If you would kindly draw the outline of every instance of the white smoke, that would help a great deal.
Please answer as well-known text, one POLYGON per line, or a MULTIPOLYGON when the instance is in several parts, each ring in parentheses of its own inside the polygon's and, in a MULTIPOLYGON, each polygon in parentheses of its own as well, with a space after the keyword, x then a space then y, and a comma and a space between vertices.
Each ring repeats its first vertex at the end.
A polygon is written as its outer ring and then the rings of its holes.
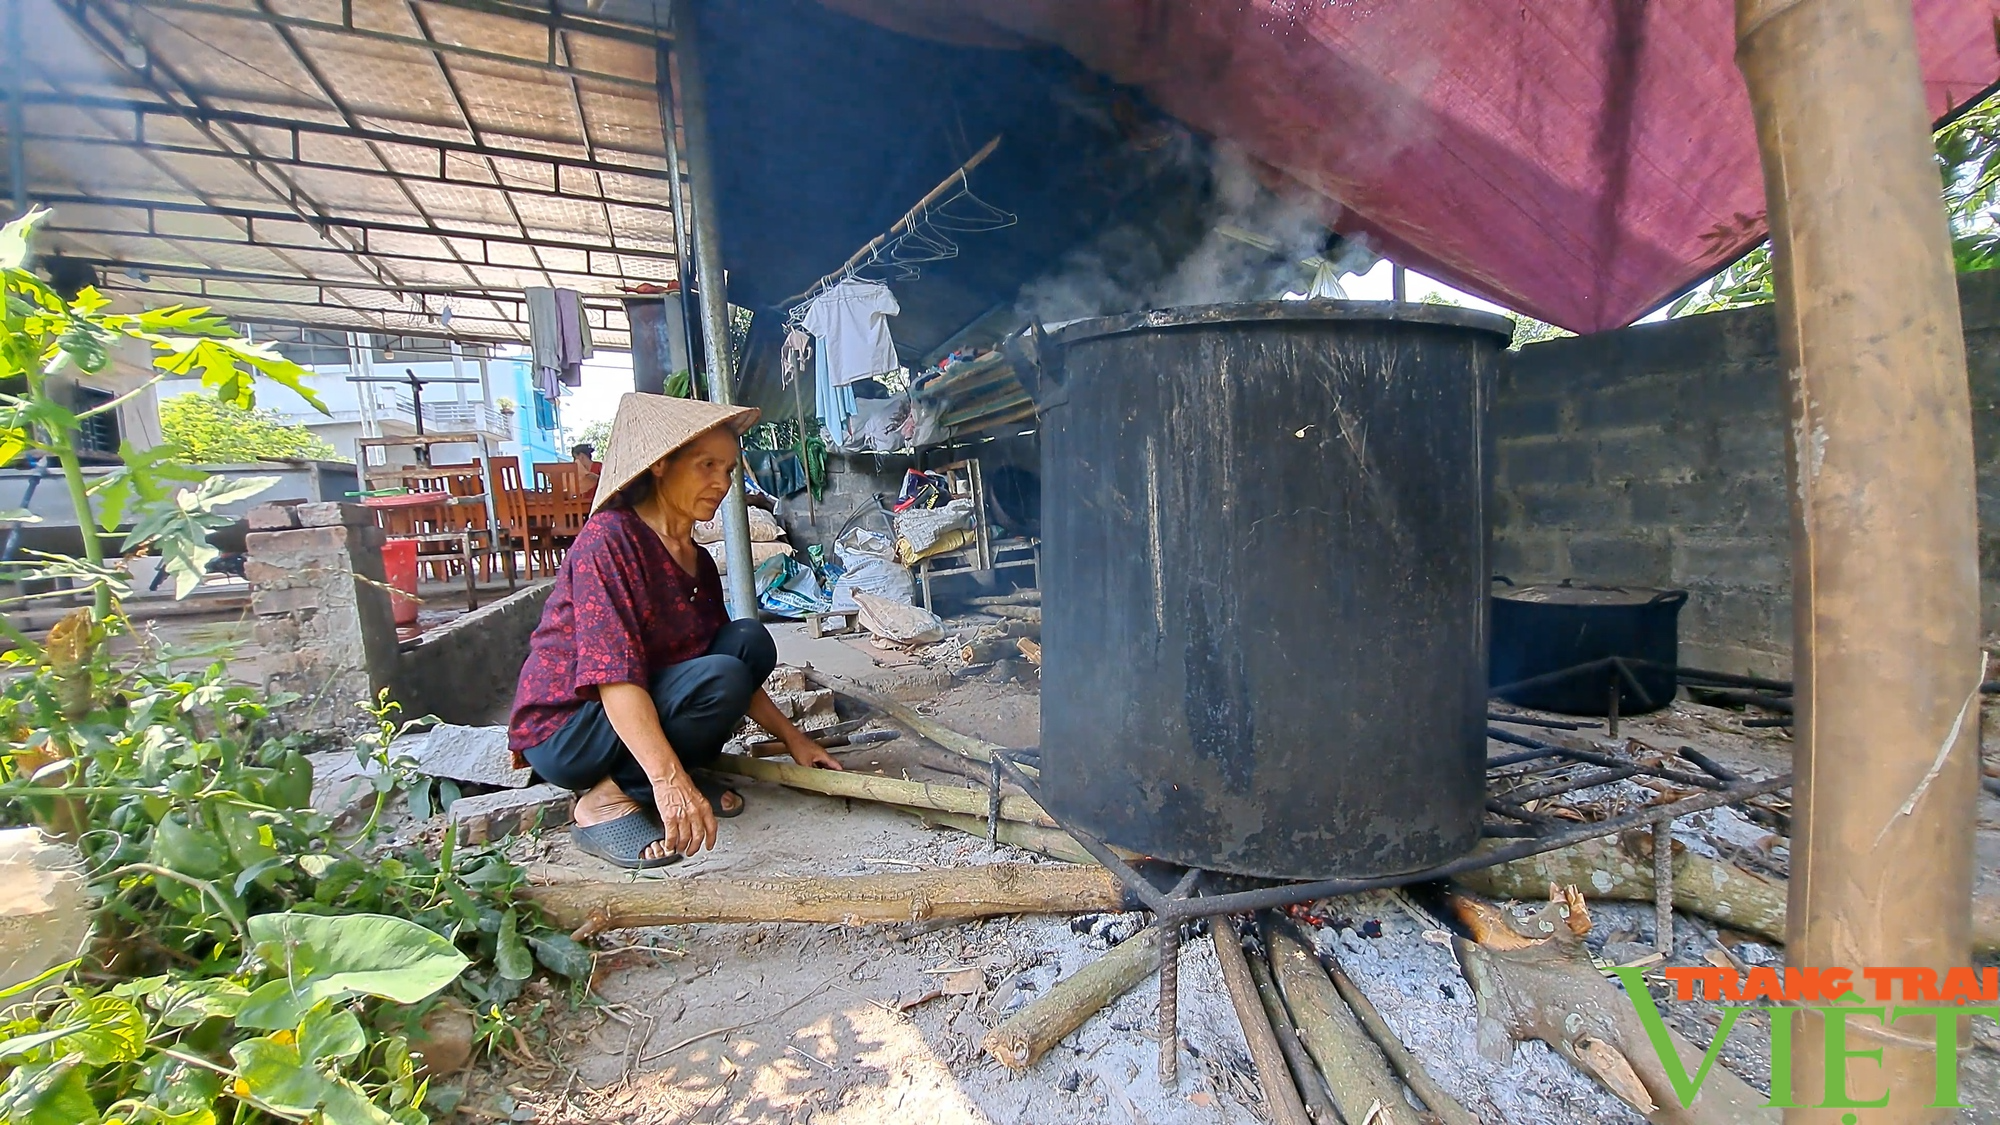
POLYGON ((1017 301, 1019 311, 1045 324, 1119 313, 1184 306, 1273 299, 1308 286, 1314 269, 1304 263, 1315 260, 1329 240, 1325 202, 1303 192, 1284 196, 1265 187, 1242 150, 1227 144, 1214 146, 1207 157, 1211 196, 1201 223, 1203 232, 1194 247, 1171 261, 1166 232, 1128 224, 1111 229, 1090 244, 1069 253, 1057 269, 1023 286, 1017 301))

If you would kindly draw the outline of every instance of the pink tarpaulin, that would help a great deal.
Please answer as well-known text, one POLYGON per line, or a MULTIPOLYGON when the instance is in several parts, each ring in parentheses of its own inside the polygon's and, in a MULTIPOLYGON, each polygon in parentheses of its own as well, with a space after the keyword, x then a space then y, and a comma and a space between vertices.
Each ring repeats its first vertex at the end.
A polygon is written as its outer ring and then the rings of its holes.
MULTIPOLYGON (((1734 52, 1732 0, 1238 0, 822 0, 831 7, 913 35, 989 46, 1054 44, 1116 80, 1140 87, 1164 109, 1196 129, 1232 142, 1343 206, 1342 229, 1361 230, 1394 259, 1501 304, 1580 332, 1621 326, 1643 315, 1764 238, 1764 197, 1752 117, 1734 52)), ((1916 0, 1919 42, 1930 107, 1940 117, 1976 98, 2000 76, 1994 0, 1916 0)))

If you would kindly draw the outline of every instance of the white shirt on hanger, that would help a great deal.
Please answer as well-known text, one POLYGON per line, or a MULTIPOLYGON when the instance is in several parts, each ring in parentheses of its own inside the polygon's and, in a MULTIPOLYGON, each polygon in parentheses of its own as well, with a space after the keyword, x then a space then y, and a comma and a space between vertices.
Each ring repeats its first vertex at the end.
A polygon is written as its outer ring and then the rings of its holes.
POLYGON ((901 366, 886 320, 900 311, 900 305, 885 284, 849 278, 814 299, 808 306, 802 325, 815 336, 827 357, 832 386, 842 387, 861 379, 898 370, 901 366))

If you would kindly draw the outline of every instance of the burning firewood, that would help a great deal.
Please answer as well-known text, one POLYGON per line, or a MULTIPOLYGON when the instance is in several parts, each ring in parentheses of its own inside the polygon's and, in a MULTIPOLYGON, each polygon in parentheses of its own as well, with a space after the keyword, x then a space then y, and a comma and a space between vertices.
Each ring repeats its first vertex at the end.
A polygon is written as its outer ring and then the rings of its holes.
MULTIPOLYGON (((1515 927, 1500 910, 1478 899, 1455 895, 1453 905, 1474 940, 1454 938, 1454 950, 1479 1007, 1478 1044, 1480 1053, 1504 1062, 1516 1040, 1540 1039, 1656 1125, 1777 1125, 1779 1112, 1763 1106, 1764 1097, 1737 1076, 1719 1067, 1712 1068, 1692 1106, 1683 1108, 1630 1000, 1593 965, 1571 920, 1574 900, 1561 892, 1523 927, 1515 927)), ((1669 1029, 1667 1035, 1686 1072, 1695 1073, 1703 1053, 1669 1029)))

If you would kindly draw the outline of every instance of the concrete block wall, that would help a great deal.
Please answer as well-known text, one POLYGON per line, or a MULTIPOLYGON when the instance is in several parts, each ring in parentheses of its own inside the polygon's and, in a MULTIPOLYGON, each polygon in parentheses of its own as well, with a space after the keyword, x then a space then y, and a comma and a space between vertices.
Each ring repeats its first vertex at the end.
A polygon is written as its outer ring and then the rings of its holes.
POLYGON ((878 493, 893 499, 900 491, 906 471, 917 463, 914 457, 905 455, 829 453, 826 492, 820 500, 812 502, 806 492, 780 501, 777 515, 793 548, 801 550, 814 543, 828 546, 857 506, 878 493))
POLYGON ((299 696, 280 717, 296 730, 352 730, 368 725, 368 717, 355 706, 387 685, 396 650, 396 637, 382 557, 383 534, 369 508, 347 503, 310 503, 298 505, 267 505, 252 509, 246 541, 245 576, 253 586, 251 610, 256 619, 255 635, 263 650, 262 671, 269 691, 299 696))
MULTIPOLYGON (((1498 379, 1491 418, 1496 454, 1491 570, 1523 583, 1573 578, 1579 581, 1686 588, 1692 596, 1681 617, 1682 661, 1689 665, 1766 675, 1791 674, 1790 517, 1786 478, 1784 389, 1773 312, 1767 305, 1531 345, 1508 359, 1498 379)), ((2000 270, 1961 277, 1979 485, 1981 567, 1986 630, 2000 629, 2000 270)))

